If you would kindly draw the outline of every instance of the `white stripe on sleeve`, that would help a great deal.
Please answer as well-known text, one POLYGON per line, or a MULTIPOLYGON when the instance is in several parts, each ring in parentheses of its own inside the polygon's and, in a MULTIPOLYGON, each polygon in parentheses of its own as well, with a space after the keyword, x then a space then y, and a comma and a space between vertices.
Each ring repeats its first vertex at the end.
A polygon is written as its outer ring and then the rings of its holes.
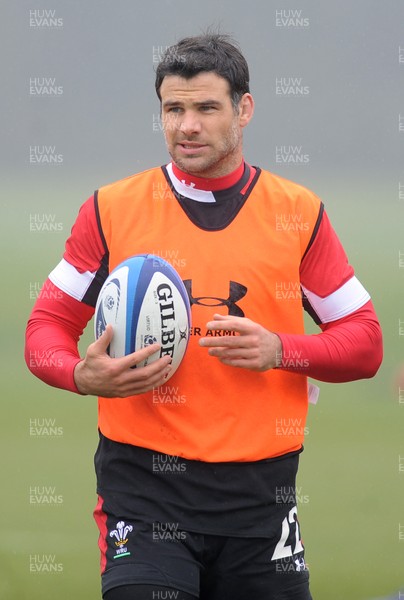
POLYGON ((356 277, 354 276, 337 290, 325 298, 319 296, 302 286, 303 291, 312 307, 322 323, 328 323, 344 317, 354 312, 360 308, 370 300, 370 295, 356 277))
POLYGON ((82 300, 95 277, 96 274, 88 271, 81 273, 73 266, 64 259, 62 259, 49 275, 49 278, 54 285, 72 297, 80 301, 82 300))

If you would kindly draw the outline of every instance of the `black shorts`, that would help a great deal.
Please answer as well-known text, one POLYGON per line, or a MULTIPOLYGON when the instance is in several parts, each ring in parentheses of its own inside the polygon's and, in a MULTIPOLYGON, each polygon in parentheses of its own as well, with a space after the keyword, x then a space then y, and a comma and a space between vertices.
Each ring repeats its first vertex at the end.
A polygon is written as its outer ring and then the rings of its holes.
POLYGON ((305 561, 294 495, 294 475, 297 465, 297 456, 291 456, 285 461, 266 461, 256 465, 217 464, 206 467, 206 463, 181 459, 182 468, 174 472, 153 471, 153 458, 160 453, 116 443, 102 436, 96 456, 99 501, 94 515, 100 531, 99 544, 101 554, 102 594, 116 587, 135 584, 161 586, 185 592, 204 600, 310 600, 308 568, 305 561), (254 490, 247 489, 240 493, 234 520, 228 519, 222 527, 205 513, 203 505, 197 506, 205 493, 210 497, 209 508, 225 511, 234 507, 234 499, 224 495, 223 480, 230 473, 234 486, 244 486, 251 477, 256 478, 256 467, 261 475, 271 473, 273 481, 267 482, 267 491, 262 498, 264 488, 259 490, 258 499, 254 490), (189 498, 189 489, 202 488, 201 492, 189 498), (262 512, 265 508, 270 518, 262 519, 262 512), (234 473, 239 473, 239 481, 234 482, 234 473), (216 473, 212 481, 207 473, 216 473), (188 502, 181 502, 183 494, 188 502), (216 531, 211 531, 213 521, 216 531), (237 515, 241 520, 238 528, 237 515), (250 521, 250 533, 247 525, 250 521))

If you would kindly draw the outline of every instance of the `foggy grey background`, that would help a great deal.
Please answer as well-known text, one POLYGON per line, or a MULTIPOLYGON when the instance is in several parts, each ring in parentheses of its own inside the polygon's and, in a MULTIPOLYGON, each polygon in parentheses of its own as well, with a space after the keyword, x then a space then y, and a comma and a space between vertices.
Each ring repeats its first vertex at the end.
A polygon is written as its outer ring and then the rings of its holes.
POLYGON ((197 34, 210 25, 235 36, 249 62, 251 73, 251 89, 256 101, 256 114, 246 133, 246 158, 251 162, 289 177, 295 175, 292 167, 275 164, 275 147, 283 145, 302 146, 311 163, 297 171, 298 179, 308 184, 321 177, 380 178, 397 176, 403 157, 398 125, 400 109, 404 115, 403 79, 404 65, 399 65, 399 45, 404 46, 404 4, 399 1, 358 0, 337 2, 253 0, 249 2, 176 0, 118 1, 20 2, 2 5, 2 30, 3 83, 0 104, 4 133, 1 148, 1 163, 7 174, 47 180, 55 174, 55 168, 40 172, 29 164, 29 146, 34 145, 53 145, 63 156, 63 168, 55 175, 59 183, 75 177, 93 187, 168 160, 161 133, 153 130, 153 118, 158 116, 159 106, 154 90, 154 61, 159 48, 164 48, 183 36, 197 34), (301 78, 310 93, 304 97, 282 96, 275 94, 275 80, 281 77, 301 78), (31 77, 52 77, 64 92, 58 97, 29 95, 29 82, 31 77), (53 29, 29 26, 29 10, 53 10, 64 25, 53 29), (309 26, 297 27, 276 27, 276 11, 298 11, 309 26))

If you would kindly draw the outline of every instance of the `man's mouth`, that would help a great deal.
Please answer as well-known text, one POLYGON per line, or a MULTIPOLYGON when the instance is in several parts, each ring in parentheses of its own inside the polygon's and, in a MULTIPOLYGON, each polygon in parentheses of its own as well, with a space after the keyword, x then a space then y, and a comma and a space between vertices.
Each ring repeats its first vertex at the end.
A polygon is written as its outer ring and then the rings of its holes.
POLYGON ((206 147, 206 145, 201 143, 184 141, 185 142, 179 142, 178 145, 184 152, 190 155, 195 153, 195 154, 202 150, 202 149, 206 147))
POLYGON ((193 148, 200 148, 205 146, 204 144, 193 142, 183 141, 185 142, 179 142, 180 145, 186 148, 192 149, 193 148))

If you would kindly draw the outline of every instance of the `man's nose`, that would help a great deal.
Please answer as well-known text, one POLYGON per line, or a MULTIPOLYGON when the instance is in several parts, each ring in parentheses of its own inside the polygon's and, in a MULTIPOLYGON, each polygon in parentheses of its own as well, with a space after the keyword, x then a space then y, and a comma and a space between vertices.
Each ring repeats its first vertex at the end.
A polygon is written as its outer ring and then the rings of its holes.
POLYGON ((187 111, 182 115, 179 128, 181 132, 187 136, 201 132, 201 125, 199 116, 193 111, 187 111))

